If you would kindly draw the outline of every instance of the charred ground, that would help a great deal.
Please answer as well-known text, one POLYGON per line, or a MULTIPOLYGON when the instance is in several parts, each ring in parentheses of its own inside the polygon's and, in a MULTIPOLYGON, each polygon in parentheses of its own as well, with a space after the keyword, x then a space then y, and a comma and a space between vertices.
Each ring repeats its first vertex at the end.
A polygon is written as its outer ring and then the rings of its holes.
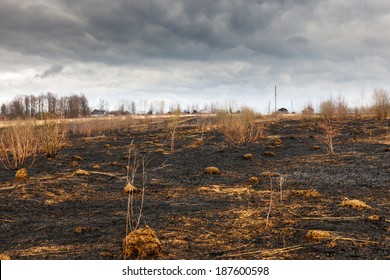
POLYGON ((389 122, 383 123, 374 120, 352 119, 338 123, 339 133, 335 139, 335 156, 329 156, 324 145, 316 139, 321 132, 316 119, 296 119, 282 118, 268 123, 265 137, 257 142, 241 147, 227 147, 222 134, 217 130, 199 131, 195 119, 190 119, 179 127, 176 135, 174 153, 169 150, 169 132, 162 128, 153 127, 143 130, 128 128, 90 137, 71 135, 68 146, 60 151, 55 159, 48 160, 44 157, 38 157, 34 166, 28 169, 30 177, 27 181, 14 181, 15 171, 0 169, 0 252, 14 259, 120 259, 121 243, 125 236, 125 222, 128 196, 124 194, 128 149, 132 141, 147 160, 147 177, 142 222, 155 230, 162 243, 161 259, 390 259, 390 169, 389 122), (347 199, 364 201, 370 208, 354 208, 341 205, 347 199), (310 230, 327 231, 331 236, 315 239, 307 236, 310 230), (204 169, 209 166, 217 166, 222 173, 216 175, 204 174, 204 169), (77 169, 92 171, 89 175, 75 175, 77 169), (264 176, 264 172, 276 172, 280 177, 264 176), (274 138, 282 139, 282 145, 274 145, 274 138), (244 159, 242 155, 252 153, 252 159, 244 159), (248 181, 255 175, 260 181, 248 181))

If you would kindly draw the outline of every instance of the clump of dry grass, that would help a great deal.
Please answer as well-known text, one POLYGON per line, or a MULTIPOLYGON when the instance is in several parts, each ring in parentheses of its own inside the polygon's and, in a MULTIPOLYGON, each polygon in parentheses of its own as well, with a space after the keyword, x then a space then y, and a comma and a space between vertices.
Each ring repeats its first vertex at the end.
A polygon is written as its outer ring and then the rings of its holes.
POLYGON ((248 181, 253 184, 257 184, 261 181, 260 180, 258 177, 254 176, 253 176, 249 178, 248 181))
POLYGON ((122 254, 124 259, 149 259, 158 258, 161 253, 161 247, 162 245, 155 232, 150 228, 146 226, 146 227, 135 230, 128 234, 122 243, 122 254))
POLYGON ((313 190, 295 190, 291 191, 292 196, 293 195, 296 195, 308 198, 320 198, 322 195, 316 190, 311 189, 313 190))
POLYGON ((74 233, 80 234, 87 231, 88 229, 87 227, 81 226, 76 226, 78 227, 74 227, 73 230, 74 233))
POLYGON ((266 177, 279 177, 280 175, 279 173, 268 171, 264 171, 266 172, 261 172, 260 175, 266 177))
POLYGON ((31 121, 24 121, 18 120, 12 125, 8 127, 3 128, 0 134, 0 160, 3 165, 6 169, 18 169, 27 165, 28 158, 32 160, 29 166, 32 166, 35 160, 36 155, 38 147, 38 141, 35 135, 34 127, 34 123, 31 121))
POLYGON ((57 155, 61 148, 65 147, 68 137, 68 126, 66 122, 60 120, 52 119, 45 119, 42 121, 37 122, 35 134, 39 142, 40 147, 44 150, 47 158, 53 158, 57 155))
POLYGON ((88 176, 90 173, 91 172, 81 169, 79 169, 75 171, 74 174, 75 175, 84 176, 88 176))
POLYGON ((140 190, 130 183, 127 183, 126 186, 125 186, 123 191, 125 192, 123 193, 135 193, 140 191, 140 190))
POLYGON ((278 137, 274 139, 273 145, 276 146, 281 146, 283 143, 281 138, 278 137))
POLYGON ((371 209, 373 208, 362 201, 355 199, 351 199, 353 200, 346 199, 348 200, 344 200, 341 204, 341 206, 346 207, 350 207, 356 209, 371 209))
POLYGON ((229 146, 237 146, 244 145, 255 142, 264 137, 265 128, 264 124, 257 121, 257 115, 252 109, 248 108, 242 108, 241 112, 236 114, 232 114, 225 110, 222 110, 217 113, 217 117, 218 127, 224 135, 226 141, 229 146))
POLYGON ((253 154, 248 153, 244 155, 243 154, 243 159, 248 160, 253 160, 253 154))
POLYGON ((200 192, 214 192, 218 193, 222 192, 222 190, 220 186, 218 185, 211 185, 213 186, 208 187, 210 186, 203 186, 198 188, 197 190, 200 192))
POLYGON ((26 168, 22 168, 18 170, 15 175, 15 180, 21 181, 22 180, 27 180, 29 177, 28 173, 26 168))
POLYGON ((381 216, 377 215, 372 215, 368 217, 368 220, 373 222, 377 222, 383 220, 383 218, 381 216))
POLYGON ((221 173, 220 169, 214 166, 208 166, 210 167, 206 167, 204 170, 204 174, 219 174, 221 173))
POLYGON ((315 242, 323 239, 327 239, 332 238, 332 233, 328 231, 318 230, 310 230, 306 233, 305 237, 310 241, 315 242))

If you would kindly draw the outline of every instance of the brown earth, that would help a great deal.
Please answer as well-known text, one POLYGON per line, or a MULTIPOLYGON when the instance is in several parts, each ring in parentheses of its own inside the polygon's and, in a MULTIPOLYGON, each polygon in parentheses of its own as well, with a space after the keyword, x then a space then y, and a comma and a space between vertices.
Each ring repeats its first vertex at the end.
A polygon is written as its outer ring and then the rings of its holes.
MULTIPOLYGON (((161 259, 390 259, 390 177, 389 120, 385 124, 372 120, 349 120, 339 124, 340 133, 335 140, 336 155, 329 156, 323 143, 318 142, 317 137, 321 132, 316 120, 281 119, 269 124, 265 138, 244 147, 228 148, 222 135, 216 129, 201 133, 191 119, 176 131, 175 152, 170 152, 169 132, 158 128, 150 128, 144 131, 129 129, 92 137, 71 136, 69 145, 50 161, 39 155, 33 167, 28 168, 29 180, 15 181, 15 170, 0 169, 0 254, 16 259, 121 259, 121 243, 126 235, 126 219, 128 196, 124 191, 127 181, 128 150, 132 141, 147 160, 147 175, 141 226, 147 225, 155 231, 162 245, 161 259), (359 200, 369 207, 351 207, 345 201, 359 200), (212 165, 220 169, 220 174, 210 174, 203 171, 212 165), (274 145, 274 138, 281 140, 279 145, 274 145), (250 160, 243 158, 247 153, 252 155, 250 160)), ((135 180, 135 187, 140 187, 141 175, 135 180)), ((134 194, 135 203, 139 203, 140 192, 134 194)))

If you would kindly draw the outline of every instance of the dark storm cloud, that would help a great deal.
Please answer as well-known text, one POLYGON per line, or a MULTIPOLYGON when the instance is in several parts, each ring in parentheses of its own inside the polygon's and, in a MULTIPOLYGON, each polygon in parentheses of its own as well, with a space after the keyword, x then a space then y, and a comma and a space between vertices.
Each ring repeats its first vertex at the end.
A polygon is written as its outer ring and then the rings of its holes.
MULTIPOLYGON (((256 52, 277 55, 284 52, 282 44, 277 48, 271 46, 284 42, 294 26, 299 26, 299 22, 291 22, 285 27, 282 18, 286 15, 293 20, 302 20, 288 14, 292 3, 288 1, 257 1, 253 0, 239 1, 228 0, 210 1, 184 1, 174 0, 156 1, 150 0, 132 1, 45 1, 41 3, 37 1, 6 1, 0 2, 0 34, 2 38, 1 46, 24 53, 62 59, 69 59, 99 61, 110 63, 130 62, 141 57, 162 57, 196 59, 208 59, 213 52, 222 52, 241 45, 256 52)), ((306 7, 302 6, 302 9, 296 9, 296 13, 306 14, 306 7)), ((310 1, 296 1, 297 6, 306 5, 310 1)))

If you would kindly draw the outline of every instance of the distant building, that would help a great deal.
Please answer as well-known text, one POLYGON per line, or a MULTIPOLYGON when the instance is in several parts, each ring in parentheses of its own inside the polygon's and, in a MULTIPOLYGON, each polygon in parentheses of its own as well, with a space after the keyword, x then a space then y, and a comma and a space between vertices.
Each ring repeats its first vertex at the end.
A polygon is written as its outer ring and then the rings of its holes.
POLYGON ((96 109, 92 111, 91 114, 92 117, 97 117, 106 115, 106 111, 104 110, 98 110, 96 109))
POLYGON ((279 110, 278 108, 278 113, 287 114, 289 113, 287 109, 285 108, 280 108, 279 110))

